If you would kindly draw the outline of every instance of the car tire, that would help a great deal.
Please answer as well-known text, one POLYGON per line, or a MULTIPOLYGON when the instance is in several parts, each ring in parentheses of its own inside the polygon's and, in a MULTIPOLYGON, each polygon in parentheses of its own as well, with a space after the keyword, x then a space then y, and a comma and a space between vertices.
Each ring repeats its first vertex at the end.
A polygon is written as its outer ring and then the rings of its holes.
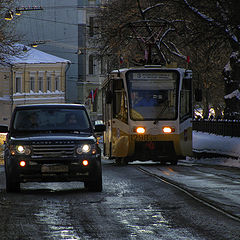
POLYGON ((99 177, 99 178, 94 181, 85 181, 84 183, 85 189, 86 187, 88 191, 95 192, 102 192, 102 178, 99 177))
POLYGON ((178 159, 176 158, 171 161, 171 165, 177 165, 178 163, 178 159))
POLYGON ((123 166, 128 165, 128 160, 126 158, 122 157, 117 157, 115 160, 116 165, 119 166, 123 166))
POLYGON ((96 176, 95 180, 84 181, 84 185, 86 189, 87 188, 89 191, 96 192, 102 192, 102 172, 101 163, 99 163, 99 165, 97 167, 96 173, 94 175, 96 176))
POLYGON ((14 177, 8 174, 6 174, 6 192, 10 193, 11 192, 19 192, 20 190, 20 182, 14 177))
POLYGON ((9 165, 7 164, 7 160, 5 159, 4 158, 5 162, 5 169, 6 185, 6 192, 10 193, 11 192, 19 192, 20 190, 20 182, 17 177, 17 173, 12 169, 11 165, 9 165))

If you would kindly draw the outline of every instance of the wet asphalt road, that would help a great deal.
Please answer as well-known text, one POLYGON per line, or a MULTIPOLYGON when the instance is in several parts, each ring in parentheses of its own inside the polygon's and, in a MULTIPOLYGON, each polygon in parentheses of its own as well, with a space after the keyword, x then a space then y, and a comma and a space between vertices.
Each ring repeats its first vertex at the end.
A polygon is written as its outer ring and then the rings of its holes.
POLYGON ((173 167, 157 165, 142 165, 133 164, 126 166, 115 166, 114 162, 103 160, 103 172, 104 188, 102 193, 87 192, 84 188, 82 183, 29 183, 21 185, 22 191, 17 194, 7 194, 5 190, 4 168, 0 165, 0 239, 23 240, 30 240, 92 239, 128 239, 199 240, 240 240, 240 221, 235 220, 205 205, 179 189, 163 181, 155 176, 163 177, 174 182, 178 182, 181 187, 185 186, 195 194, 198 193, 218 205, 229 205, 227 211, 238 215, 236 191, 239 187, 239 179, 238 174, 239 170, 211 168, 202 166, 182 164, 173 167), (225 196, 225 190, 228 191, 229 197, 225 196), (222 197, 223 201, 215 202, 222 197), (148 171, 153 175, 147 175, 148 171))

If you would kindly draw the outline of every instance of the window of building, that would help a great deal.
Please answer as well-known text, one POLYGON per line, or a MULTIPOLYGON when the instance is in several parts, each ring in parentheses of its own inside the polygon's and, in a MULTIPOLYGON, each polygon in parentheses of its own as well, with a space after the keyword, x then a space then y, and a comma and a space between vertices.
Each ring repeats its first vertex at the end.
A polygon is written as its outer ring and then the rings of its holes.
POLYGON ((35 74, 36 73, 32 72, 30 74, 30 91, 36 92, 35 91, 35 74))
POLYGON ((90 75, 94 74, 94 59, 93 55, 90 55, 89 58, 89 73, 90 75))
POLYGON ((94 19, 95 18, 91 17, 89 19, 89 36, 92 37, 94 36, 94 19))
POLYGON ((21 76, 16 76, 15 81, 15 85, 16 93, 21 93, 22 91, 22 80, 21 76))
POLYGON ((56 73, 55 76, 55 90, 60 90, 60 74, 56 73))
POLYGON ((43 91, 43 73, 39 73, 38 78, 38 87, 39 91, 43 91))
POLYGON ((35 78, 32 76, 30 76, 30 90, 33 91, 35 90, 35 78))
POLYGON ((103 58, 101 58, 101 63, 100 61, 101 66, 100 66, 101 68, 100 72, 101 70, 101 74, 105 74, 106 73, 105 62, 103 58))
POLYGON ((47 90, 49 91, 53 90, 51 88, 51 75, 49 75, 51 74, 47 75, 47 90))

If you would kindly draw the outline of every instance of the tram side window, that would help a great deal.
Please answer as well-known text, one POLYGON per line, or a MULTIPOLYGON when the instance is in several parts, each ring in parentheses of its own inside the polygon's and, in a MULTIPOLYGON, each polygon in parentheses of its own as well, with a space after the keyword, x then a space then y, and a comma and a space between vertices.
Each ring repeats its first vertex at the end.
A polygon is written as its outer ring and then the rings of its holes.
POLYGON ((102 90, 103 98, 102 97, 103 101, 103 107, 102 105, 103 109, 102 108, 103 112, 103 118, 105 119, 103 119, 106 124, 111 118, 111 107, 112 107, 110 103, 111 103, 111 92, 109 84, 108 86, 107 86, 102 90))
POLYGON ((188 118, 192 116, 192 84, 191 79, 183 79, 182 89, 181 91, 180 108, 180 120, 183 121, 188 118))
POLYGON ((125 91, 123 85, 123 81, 122 79, 118 79, 114 81, 113 88, 114 93, 113 104, 113 117, 125 122, 127 121, 127 108, 125 91))

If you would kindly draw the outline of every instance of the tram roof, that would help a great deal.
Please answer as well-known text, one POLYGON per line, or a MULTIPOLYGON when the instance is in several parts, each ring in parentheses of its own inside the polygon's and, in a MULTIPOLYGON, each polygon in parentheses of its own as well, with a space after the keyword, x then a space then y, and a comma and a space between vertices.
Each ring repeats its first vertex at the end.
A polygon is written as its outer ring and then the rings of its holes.
POLYGON ((118 69, 113 70, 110 74, 110 75, 113 74, 117 74, 121 73, 119 74, 126 72, 130 70, 134 70, 147 69, 154 69, 152 70, 156 69, 169 70, 176 70, 180 72, 191 71, 191 70, 183 68, 173 67, 169 67, 157 65, 146 65, 144 66, 134 67, 118 69))
MULTIPOLYGON (((176 70, 182 73, 183 73, 187 71, 191 71, 190 69, 181 68, 172 66, 167 67, 169 66, 155 65, 147 65, 143 66, 139 66, 127 68, 123 68, 112 70, 109 75, 109 76, 114 75, 119 75, 123 74, 128 71, 131 70, 137 70, 150 69, 157 70, 155 69, 170 70, 176 70)), ((108 82, 109 78, 108 78, 103 82, 103 86, 108 82)))

